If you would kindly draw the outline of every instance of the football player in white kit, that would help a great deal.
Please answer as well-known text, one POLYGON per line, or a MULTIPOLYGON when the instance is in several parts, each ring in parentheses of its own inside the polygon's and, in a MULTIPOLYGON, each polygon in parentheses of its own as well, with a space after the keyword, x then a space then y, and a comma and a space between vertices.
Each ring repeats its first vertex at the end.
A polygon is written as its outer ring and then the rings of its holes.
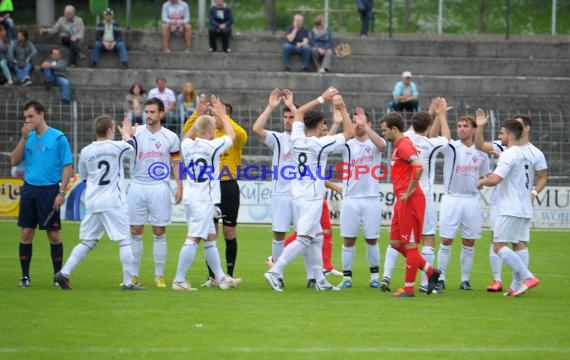
POLYGON ((493 246, 495 253, 513 270, 513 285, 505 295, 510 296, 517 296, 538 285, 539 281, 529 270, 520 255, 508 247, 507 243, 513 244, 513 249, 521 241, 528 242, 530 231, 530 220, 532 216, 531 188, 532 184, 530 180, 531 162, 528 158, 525 150, 521 148, 521 138, 523 131, 523 125, 517 120, 508 120, 501 125, 500 134, 501 142, 509 148, 501 154, 496 168, 493 173, 478 181, 478 187, 489 186, 496 186, 493 196, 493 203, 495 207, 496 217, 493 230, 493 246))
POLYGON ((332 150, 354 136, 354 131, 350 117, 340 96, 337 89, 331 87, 324 91, 322 95, 299 108, 296 113, 292 128, 291 139, 293 143, 293 153, 297 163, 297 171, 291 185, 295 223, 295 228, 298 235, 295 241, 285 248, 277 261, 264 276, 271 287, 277 291, 283 291, 282 286, 283 269, 302 252, 304 248, 308 248, 310 261, 316 281, 315 290, 320 291, 339 290, 326 280, 322 271, 322 229, 319 220, 321 216, 325 191, 323 175, 326 170, 327 157, 332 150), (343 115, 343 133, 332 136, 318 137, 321 131, 324 115, 321 111, 309 111, 313 108, 326 101, 330 101, 334 98, 335 109, 341 111, 343 115))
MULTIPOLYGON (((434 201, 435 168, 437 155, 448 145, 451 135, 446 116, 448 109, 445 98, 435 98, 430 106, 430 112, 415 112, 412 117, 412 129, 404 133, 412 142, 418 151, 422 163, 423 171, 419 183, 425 195, 426 203, 422 233, 422 245, 421 254, 430 265, 434 264, 435 230, 436 232, 437 214, 434 201), (432 113, 436 118, 432 125, 432 113), (441 132, 442 136, 437 136, 441 132)), ((399 254, 393 247, 388 246, 386 253, 386 258, 381 286, 382 291, 390 291, 390 283, 391 275, 399 254)), ((428 286, 428 278, 423 272, 419 292, 427 292, 428 286)))
POLYGON ((293 102, 293 93, 285 88, 283 91, 283 96, 280 95, 280 89, 273 89, 270 95, 267 106, 254 123, 252 129, 256 136, 266 145, 273 150, 272 165, 271 171, 273 180, 271 200, 272 222, 273 237, 272 246, 272 262, 276 262, 283 251, 285 236, 293 222, 293 212, 291 192, 291 181, 281 175, 286 171, 290 171, 296 168, 296 163, 292 153, 291 130, 296 108, 293 102), (276 109, 280 104, 283 99, 286 106, 283 111, 283 132, 272 131, 264 129, 272 111, 276 109))
MULTIPOLYGON (((524 115, 515 115, 513 119, 520 122, 523 126, 523 131, 519 142, 531 164, 529 171, 529 183, 534 186, 531 192, 531 203, 533 203, 537 195, 543 190, 547 183, 548 178, 547 171, 547 163, 544 154, 536 147, 529 140, 532 124, 531 119, 524 115)), ((507 149, 501 141, 485 142, 483 134, 484 128, 488 119, 483 109, 477 109, 477 120, 478 127, 475 138, 476 147, 480 150, 497 156, 507 149)), ((487 292, 499 292, 503 290, 501 273, 502 271, 502 261, 493 250, 493 242, 491 244, 489 255, 491 269, 494 279, 492 283, 487 287, 487 292)), ((521 258, 527 268, 529 264, 529 258, 528 241, 521 241, 513 246, 515 251, 521 258)), ((492 232, 496 215, 495 208, 491 200, 490 205, 489 220, 492 232)), ((510 291, 505 292, 507 295, 520 286, 520 280, 518 279, 511 284, 510 291)))
POLYGON ((379 273, 380 254, 378 243, 380 228, 381 210, 379 192, 379 178, 384 175, 380 167, 382 153, 386 148, 386 141, 372 129, 372 121, 362 108, 356 107, 353 117, 361 120, 354 126, 355 138, 349 140, 343 145, 334 150, 343 156, 343 168, 350 171, 350 175, 345 173, 343 177, 343 199, 340 212, 340 231, 343 238, 342 254, 343 274, 343 280, 339 287, 343 289, 352 287, 352 270, 356 251, 355 244, 359 229, 361 226, 366 244, 366 254, 370 271, 370 288, 380 288, 379 273))
POLYGON ((123 184, 124 176, 123 161, 134 152, 134 142, 130 139, 131 129, 131 122, 128 118, 124 120, 121 132, 125 141, 112 141, 115 137, 115 121, 109 115, 102 115, 95 119, 96 140, 81 150, 79 161, 79 178, 87 183, 84 196, 86 212, 85 216, 81 223, 79 237, 81 242, 75 246, 62 269, 56 274, 55 279, 62 289, 71 290, 70 275, 75 268, 96 245, 106 232, 111 241, 115 241, 119 247, 120 260, 122 265, 123 279, 122 290, 145 290, 131 282, 133 259, 129 229, 127 207, 123 184))
POLYGON ((193 127, 189 130, 181 144, 182 156, 186 165, 187 193, 184 200, 185 212, 187 217, 188 229, 187 238, 180 252, 176 275, 172 283, 172 289, 188 292, 194 289, 186 279, 186 273, 193 263, 199 243, 204 240, 204 251, 207 263, 214 273, 220 289, 224 290, 236 287, 241 283, 241 279, 234 279, 222 271, 220 257, 216 243, 216 230, 213 220, 216 205, 220 202, 221 195, 220 184, 220 156, 231 146, 236 137, 236 133, 226 117, 225 105, 213 95, 211 99, 213 117, 208 115, 198 117, 193 127), (214 139, 216 128, 216 122, 221 123, 225 135, 214 139))
POLYGON ((131 230, 132 248, 135 261, 133 273, 135 278, 132 283, 138 283, 141 257, 142 257, 144 224, 149 221, 149 215, 153 234, 153 255, 155 267, 155 287, 165 288, 164 271, 167 253, 166 232, 166 225, 170 224, 172 207, 171 200, 170 175, 167 168, 170 164, 177 184, 175 196, 175 204, 181 203, 183 192, 183 182, 179 175, 180 141, 177 135, 160 124, 164 114, 164 105, 160 99, 152 98, 145 101, 146 125, 137 128, 133 137, 135 142, 135 152, 133 156, 130 187, 128 193, 129 219, 131 230))
POLYGON ((477 186, 478 179, 490 174, 490 164, 488 155, 476 149, 474 143, 474 137, 477 127, 475 119, 471 116, 461 116, 457 122, 457 132, 458 140, 451 140, 448 146, 444 147, 442 152, 444 156, 444 194, 440 206, 440 217, 439 222, 441 243, 437 256, 437 265, 441 272, 440 279, 437 289, 445 289, 445 276, 451 255, 451 246, 459 228, 461 228, 462 244, 462 249, 460 257, 461 269, 461 277, 460 290, 471 290, 470 277, 473 265, 475 240, 481 238, 482 224, 482 216, 477 195, 478 191, 477 186))

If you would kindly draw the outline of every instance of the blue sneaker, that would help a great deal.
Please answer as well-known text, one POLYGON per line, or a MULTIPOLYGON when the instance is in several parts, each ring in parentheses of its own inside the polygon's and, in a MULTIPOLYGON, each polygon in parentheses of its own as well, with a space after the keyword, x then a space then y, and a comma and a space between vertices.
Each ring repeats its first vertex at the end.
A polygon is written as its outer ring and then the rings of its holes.
POLYGON ((371 287, 369 288, 379 289, 383 286, 382 285, 378 279, 375 279, 371 281, 369 285, 371 287))
POLYGON ((351 280, 345 279, 338 287, 341 289, 345 289, 350 288, 352 287, 352 283, 351 280))

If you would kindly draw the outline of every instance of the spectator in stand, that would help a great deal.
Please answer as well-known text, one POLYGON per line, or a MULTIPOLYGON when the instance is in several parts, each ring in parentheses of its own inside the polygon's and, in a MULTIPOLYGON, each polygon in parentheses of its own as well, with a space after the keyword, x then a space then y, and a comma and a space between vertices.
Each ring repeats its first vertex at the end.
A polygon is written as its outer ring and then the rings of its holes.
POLYGON ((314 26, 310 33, 310 40, 312 48, 312 55, 313 61, 319 73, 330 72, 333 53, 332 46, 332 37, 329 28, 325 26, 325 21, 323 16, 319 15, 314 19, 314 26))
POLYGON ((128 68, 128 57, 126 47, 123 40, 122 31, 118 22, 113 19, 113 10, 110 8, 106 8, 104 12, 104 20, 98 23, 96 29, 95 41, 92 52, 92 67, 96 67, 99 60, 101 50, 112 51, 117 51, 119 55, 120 61, 123 68, 128 68))
POLYGON ((166 87, 167 81, 165 77, 159 76, 156 80, 156 87, 150 90, 148 94, 148 98, 150 99, 155 97, 159 99, 163 102, 165 108, 164 111, 164 120, 168 129, 178 134, 178 124, 176 124, 177 115, 176 108, 176 95, 171 89, 166 87))
POLYGON ((213 52, 217 51, 216 41, 218 36, 222 38, 222 45, 223 51, 227 53, 231 52, 229 45, 229 38, 231 35, 231 27, 233 23, 233 18, 231 8, 225 4, 223 0, 215 0, 215 4, 210 7, 209 14, 210 27, 209 30, 209 41, 210 47, 208 51, 213 52))
POLYGON ((77 59, 81 60, 85 58, 85 54, 81 44, 84 37, 84 24, 82 18, 75 15, 75 8, 71 5, 66 5, 64 11, 64 16, 60 17, 53 27, 49 28, 40 28, 40 34, 46 34, 44 33, 53 34, 58 33, 62 44, 63 45, 70 48, 69 66, 73 67, 77 65, 77 59))
POLYGON ((298 55, 302 57, 303 61, 303 71, 309 71, 309 63, 311 55, 311 48, 309 45, 309 33, 307 29, 303 27, 304 17, 299 14, 295 14, 293 21, 293 25, 288 28, 286 34, 287 42, 283 46, 283 66, 285 71, 290 71, 289 60, 292 55, 298 55))
POLYGON ((196 108, 198 101, 198 96, 196 92, 196 88, 192 82, 187 81, 184 85, 182 92, 177 96, 177 103, 179 115, 180 120, 185 122, 194 112, 196 108))
POLYGON ((11 0, 0 0, 0 24, 4 24, 7 34, 8 39, 11 43, 16 40, 15 25, 13 20, 10 14, 14 11, 13 5, 11 0))
POLYGON ((9 85, 13 85, 12 76, 8 66, 9 62, 9 46, 10 42, 8 39, 5 26, 3 23, 0 23, 0 67, 2 74, 5 79, 0 82, 0 84, 5 82, 9 85))
POLYGON ((162 9, 162 20, 163 42, 164 52, 171 53, 170 44, 170 34, 175 31, 182 32, 184 36, 185 46, 185 52, 189 53, 191 49, 192 28, 190 22, 190 10, 188 4, 182 0, 169 0, 164 3, 162 9))
POLYGON ((143 109, 144 104, 147 99, 146 93, 142 87, 139 83, 133 83, 128 93, 125 97, 125 112, 126 116, 130 119, 132 124, 137 124, 141 125, 146 124, 146 115, 143 109))
POLYGON ((361 28, 360 33, 361 37, 367 37, 368 33, 369 25, 373 15, 373 0, 357 0, 357 9, 360 15, 361 23, 361 28))
POLYGON ((33 67, 33 61, 37 54, 37 50, 33 43, 28 39, 29 35, 26 30, 20 30, 17 34, 17 41, 13 43, 10 48, 9 57, 12 63, 14 71, 16 75, 16 81, 23 86, 27 86, 31 84, 30 74, 33 67))
POLYGON ((395 111, 400 111, 417 112, 419 107, 419 100, 418 102, 419 93, 415 83, 411 81, 412 75, 411 71, 404 71, 402 74, 402 80, 397 83, 396 84, 393 90, 393 99, 390 103, 390 108, 395 111))
POLYGON ((71 86, 69 80, 66 79, 66 73, 67 65, 66 61, 61 59, 61 53, 59 48, 55 47, 50 50, 50 55, 41 65, 46 89, 50 90, 51 85, 58 86, 61 88, 61 104, 69 104, 71 99, 71 86))

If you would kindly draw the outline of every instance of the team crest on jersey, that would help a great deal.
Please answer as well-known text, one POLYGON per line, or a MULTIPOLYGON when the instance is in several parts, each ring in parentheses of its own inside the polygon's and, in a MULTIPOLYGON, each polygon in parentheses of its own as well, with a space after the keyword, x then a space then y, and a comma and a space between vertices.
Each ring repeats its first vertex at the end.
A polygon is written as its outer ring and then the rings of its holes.
POLYGON ((477 156, 474 155, 472 158, 473 163, 476 163, 478 159, 477 156))
POLYGON ((161 143, 160 142, 156 142, 155 145, 158 151, 159 149, 160 151, 161 145, 161 143))

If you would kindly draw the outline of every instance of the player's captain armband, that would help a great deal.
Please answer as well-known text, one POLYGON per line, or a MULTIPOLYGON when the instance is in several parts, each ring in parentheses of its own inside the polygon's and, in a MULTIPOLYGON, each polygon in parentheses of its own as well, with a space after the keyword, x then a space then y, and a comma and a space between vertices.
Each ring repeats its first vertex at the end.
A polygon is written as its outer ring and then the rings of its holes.
POLYGON ((178 151, 176 152, 174 152, 170 153, 171 159, 172 160, 176 161, 180 160, 181 156, 180 157, 180 152, 178 151))

